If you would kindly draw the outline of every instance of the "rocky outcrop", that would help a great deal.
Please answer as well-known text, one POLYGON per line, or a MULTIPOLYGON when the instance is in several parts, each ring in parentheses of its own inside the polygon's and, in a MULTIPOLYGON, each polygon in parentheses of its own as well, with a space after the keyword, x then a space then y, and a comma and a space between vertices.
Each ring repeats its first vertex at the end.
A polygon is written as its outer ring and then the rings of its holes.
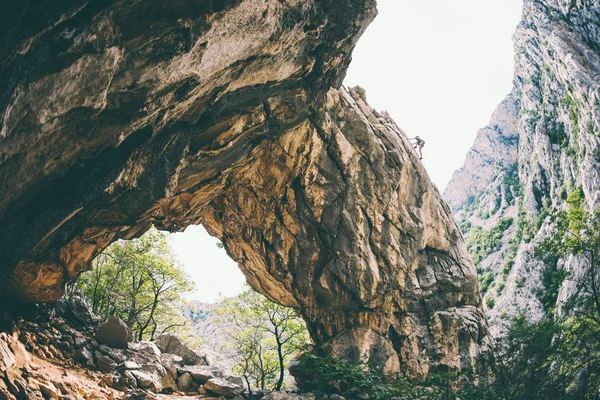
POLYGON ((0 106, 0 181, 4 190, 0 202, 0 220, 5 228, 0 239, 1 280, 4 284, 15 267, 11 287, 23 298, 42 301, 59 298, 65 281, 75 276, 89 259, 114 239, 135 237, 152 223, 164 229, 177 230, 191 223, 201 223, 204 208, 222 189, 228 168, 236 169, 253 156, 256 146, 299 125, 331 86, 339 86, 355 42, 376 13, 374 1, 295 1, 283 2, 257 0, 201 2, 186 0, 175 5, 162 2, 112 2, 97 6, 67 1, 56 7, 18 5, 10 9, 17 16, 4 27, 9 34, 0 50, 1 91, 0 106), (184 209, 168 210, 188 205, 189 195, 200 201, 190 215, 180 216, 184 209), (19 22, 27 20, 27 29, 19 29, 19 22))
POLYGON ((0 50, 0 182, 4 191, 0 203, 0 283, 10 279, 5 288, 27 301, 47 301, 61 297, 65 282, 76 279, 88 261, 115 239, 137 237, 152 225, 175 232, 191 224, 202 224, 222 242, 253 288, 279 303, 299 309, 316 343, 341 357, 357 361, 363 356, 394 371, 404 369, 423 376, 432 369, 451 370, 470 369, 484 347, 486 330, 475 272, 452 214, 429 179, 405 136, 387 115, 377 113, 366 104, 363 91, 338 89, 356 41, 376 13, 374 0, 279 1, 249 0, 202 2, 184 0, 174 4, 154 0, 142 2, 77 3, 72 1, 37 9, 15 6, 18 17, 6 27, 9 34, 0 50), (16 23, 26 19, 26 29, 16 23))
POLYGON ((41 325, 27 321, 16 321, 12 331, 8 333, 4 332, 0 333, 0 398, 9 400, 24 399, 34 399, 38 400, 66 398, 81 399, 87 398, 102 399, 117 398, 117 391, 105 387, 100 383, 100 374, 96 372, 77 370, 71 363, 73 351, 69 344, 73 337, 70 332, 76 332, 66 325, 64 320, 56 318, 50 323, 43 321, 41 325))
MULTIPOLYGON (((245 393, 245 383, 241 377, 226 374, 214 366, 208 366, 202 357, 197 358, 202 364, 184 365, 184 360, 177 355, 161 352, 152 341, 129 342, 124 349, 108 347, 95 341, 96 327, 74 328, 79 325, 77 318, 66 320, 56 315, 63 308, 61 304, 58 309, 46 305, 32 309, 28 320, 21 317, 14 320, 9 333, 0 332, 0 399, 29 398, 33 399, 70 397, 81 399, 86 398, 123 398, 124 392, 142 388, 146 397, 152 397, 151 393, 179 393, 172 398, 181 398, 185 394, 192 396, 206 393, 224 398, 241 400, 239 395, 245 393), (88 397, 88 391, 98 393, 97 397, 88 397), (78 378, 80 382, 74 385, 78 378)), ((177 349, 185 348, 187 352, 194 352, 181 343, 177 349)))
POLYGON ((600 206, 600 139, 598 135, 600 128, 600 54, 600 27, 598 15, 600 5, 599 1, 574 2, 563 0, 525 0, 522 20, 515 34, 515 74, 513 94, 518 120, 518 148, 514 168, 507 162, 497 163, 497 154, 513 154, 515 146, 512 142, 490 152, 481 151, 479 136, 462 170, 456 173, 445 193, 463 227, 482 278, 488 309, 494 330, 500 330, 512 314, 524 313, 534 320, 542 318, 551 307, 564 315, 570 311, 562 306, 577 293, 575 279, 587 266, 575 258, 561 261, 557 267, 570 273, 550 305, 540 302, 540 294, 553 290, 548 286, 548 266, 534 255, 536 243, 556 231, 549 215, 555 210, 564 209, 567 194, 579 187, 583 191, 587 210, 592 210, 600 206), (486 232, 494 231, 500 237, 484 250, 480 247, 484 239, 490 239, 479 228, 486 232), (466 182, 472 180, 481 183, 478 195, 466 182), (478 159, 473 156, 474 152, 483 156, 478 159))

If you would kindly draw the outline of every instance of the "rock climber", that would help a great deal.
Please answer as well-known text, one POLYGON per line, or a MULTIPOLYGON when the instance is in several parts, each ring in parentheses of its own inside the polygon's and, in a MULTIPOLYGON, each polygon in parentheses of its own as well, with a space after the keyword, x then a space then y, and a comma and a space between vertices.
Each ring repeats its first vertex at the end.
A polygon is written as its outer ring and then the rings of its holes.
POLYGON ((425 141, 418 136, 413 137, 415 138, 410 138, 411 142, 412 140, 416 141, 413 143, 413 148, 416 149, 418 148, 420 158, 422 161, 422 149, 425 144, 425 141))

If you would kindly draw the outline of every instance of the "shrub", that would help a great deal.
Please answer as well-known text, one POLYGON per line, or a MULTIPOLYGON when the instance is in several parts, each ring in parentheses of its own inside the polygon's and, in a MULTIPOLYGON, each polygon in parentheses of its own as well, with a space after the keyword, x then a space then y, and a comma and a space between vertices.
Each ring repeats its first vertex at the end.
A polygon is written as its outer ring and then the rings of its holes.
POLYGON ((298 359, 303 375, 303 390, 317 395, 317 398, 333 394, 338 394, 344 396, 357 391, 370 400, 389 400, 395 397, 401 399, 446 400, 453 400, 457 397, 450 387, 450 383, 456 380, 456 376, 448 375, 444 376, 432 374, 425 380, 412 379, 401 373, 392 376, 383 374, 381 366, 369 366, 365 363, 359 364, 347 363, 328 356, 320 356, 314 353, 306 353, 298 359))
POLYGON ((489 231, 484 230, 478 226, 471 229, 466 240, 467 247, 476 265, 480 263, 485 257, 500 249, 504 233, 513 223, 513 218, 500 218, 496 226, 489 231))
MULTIPOLYGON (((343 395, 354 392, 353 399, 359 392, 366 398, 373 400, 388 400, 396 398, 407 400, 596 400, 600 387, 600 325, 591 318, 574 318, 567 321, 556 321, 550 317, 535 323, 528 322, 524 315, 520 315, 512 320, 505 336, 496 344, 490 366, 492 370, 492 375, 481 374, 478 385, 465 384, 462 388, 453 390, 460 376, 454 374, 438 375, 432 374, 425 380, 412 379, 402 374, 391 376, 384 375, 380 367, 369 368, 364 364, 348 364, 330 357, 322 357, 312 353, 306 353, 298 360, 307 379, 302 390, 316 394, 318 399, 335 393, 343 395)), ((506 314, 502 313, 501 318, 508 319, 506 314)))
POLYGON ((504 282, 500 282, 498 285, 497 289, 496 290, 499 295, 503 290, 505 288, 505 284, 504 282))

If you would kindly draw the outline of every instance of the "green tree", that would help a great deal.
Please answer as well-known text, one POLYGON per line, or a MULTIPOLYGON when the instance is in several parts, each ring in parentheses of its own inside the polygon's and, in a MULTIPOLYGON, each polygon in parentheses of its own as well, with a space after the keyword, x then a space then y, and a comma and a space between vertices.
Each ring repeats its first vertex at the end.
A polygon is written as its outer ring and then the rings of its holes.
POLYGON ((536 323, 528 322, 524 315, 519 315, 513 321, 505 337, 496 350, 496 354, 502 355, 495 359, 495 368, 496 380, 492 390, 499 399, 554 399, 558 400, 570 398, 566 392, 567 384, 564 376, 555 373, 553 363, 560 348, 560 342, 554 339, 561 333, 562 326, 553 319, 548 318, 536 323))
MULTIPOLYGON (((584 270, 576 282, 577 287, 576 292, 568 306, 576 315, 590 319, 600 327, 600 284, 599 280, 600 270, 600 208, 591 213, 586 212, 584 205, 584 199, 582 189, 577 189, 570 194, 567 199, 568 209, 560 212, 556 216, 557 231, 553 236, 543 242, 536 250, 537 255, 555 256, 562 258, 573 256, 581 259, 584 270)), ((567 275, 563 272, 563 277, 567 275)))
POLYGON ((542 276, 544 287, 537 295, 547 311, 547 317, 539 322, 531 323, 522 315, 514 319, 505 336, 496 345, 493 362, 494 380, 481 382, 477 387, 465 388, 458 398, 467 399, 541 400, 546 399, 565 400, 596 399, 600 390, 600 300, 598 296, 598 277, 600 270, 600 213, 597 209, 593 214, 585 210, 583 193, 579 188, 566 197, 566 208, 551 215, 555 228, 555 233, 536 246, 536 256, 545 262, 545 270, 542 276), (558 315, 555 309, 559 291, 566 278, 576 285, 574 296, 563 308, 567 315, 558 315), (576 257, 581 271, 574 276, 568 274, 561 266, 560 260, 576 257))
POLYGON ((239 296, 224 300, 221 305, 216 311, 219 316, 217 322, 223 331, 230 339, 232 349, 237 358, 235 370, 244 377, 251 392, 251 380, 256 388, 271 390, 280 390, 283 384, 285 372, 289 358, 305 347, 308 342, 308 334, 304 321, 299 317, 294 309, 276 304, 249 288, 239 296))
POLYGON ((138 340, 153 339, 162 333, 183 327, 186 322, 179 311, 184 294, 193 290, 193 283, 185 271, 178 265, 167 241, 165 234, 153 228, 140 238, 128 241, 117 241, 106 249, 91 263, 89 271, 83 273, 74 287, 79 290, 90 300, 94 313, 105 319, 112 315, 117 315, 132 329, 138 340))
MULTIPOLYGON (((560 320, 560 331, 554 338, 556 350, 552 357, 555 372, 554 376, 561 375, 568 379, 571 392, 582 398, 595 400, 600 390, 600 219, 600 208, 591 213, 585 210, 583 190, 577 189, 567 197, 567 209, 560 212, 555 216, 556 233, 542 243, 536 250, 537 256, 545 256, 547 268, 544 278, 547 294, 550 302, 555 303, 559 289, 565 277, 575 283, 575 292, 564 306, 569 313, 560 320), (557 268, 558 260, 573 257, 580 259, 579 265, 582 271, 575 276, 570 276, 563 270, 557 268)), ((559 319, 556 315, 550 316, 559 319)))

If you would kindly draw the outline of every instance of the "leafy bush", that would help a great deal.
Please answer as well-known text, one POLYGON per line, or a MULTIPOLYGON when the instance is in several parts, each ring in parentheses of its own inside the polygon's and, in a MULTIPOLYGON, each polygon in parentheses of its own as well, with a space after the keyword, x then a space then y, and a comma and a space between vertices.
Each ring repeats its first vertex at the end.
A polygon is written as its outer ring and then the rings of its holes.
POLYGON ((385 376, 379 368, 369 368, 364 364, 348 364, 329 357, 321 357, 313 353, 304 354, 299 361, 307 378, 303 390, 322 396, 336 394, 344 395, 361 393, 371 400, 405 399, 410 400, 521 400, 596 400, 600 389, 600 325, 591 318, 574 318, 561 322, 550 317, 535 323, 528 322, 524 315, 520 315, 512 321, 504 338, 496 343, 491 361, 492 374, 481 375, 477 385, 468 385, 458 388, 454 385, 458 380, 458 375, 432 375, 425 380, 411 379, 405 375, 385 376))
POLYGON ((488 289, 494 280, 494 276, 492 271, 488 271, 486 274, 479 277, 480 290, 483 293, 487 292, 488 289))
POLYGON ((499 295, 504 289, 505 287, 505 282, 503 281, 499 283, 497 288, 496 290, 499 295))
POLYGON ((496 226, 489 231, 484 230, 478 226, 471 229, 466 240, 467 247, 473 258, 474 263, 477 265, 487 256, 500 249, 504 233, 513 223, 513 218, 500 218, 496 226))
POLYGON ((506 196, 506 200, 509 205, 514 203, 515 198, 514 194, 519 192, 520 188, 519 172, 518 167, 518 163, 514 163, 512 166, 507 168, 505 176, 504 175, 503 185, 505 188, 506 196))
POLYGON ((305 380, 303 390, 317 395, 317 397, 334 394, 347 395, 352 393, 366 395, 371 400, 389 400, 394 398, 410 400, 456 400, 456 395, 450 387, 450 382, 456 379, 456 376, 447 376, 431 375, 425 380, 412 379, 400 373, 393 376, 386 376, 379 367, 370 368, 365 364, 352 364, 343 362, 328 356, 323 357, 313 353, 306 353, 299 358, 303 374, 309 378, 305 380))
POLYGON ((473 398, 511 400, 543 400, 547 399, 560 400, 595 400, 600 388, 600 330, 598 324, 587 318, 578 318, 562 321, 549 317, 537 323, 528 322, 525 316, 521 315, 513 320, 505 337, 497 344, 496 353, 500 355, 494 360, 494 380, 483 382, 477 387, 467 388, 458 394, 457 399, 465 399, 460 395, 467 392, 473 398))
POLYGON ((567 140, 569 140, 565 130, 564 123, 559 122, 554 125, 550 127, 547 127, 547 133, 552 144, 561 144, 567 140))

